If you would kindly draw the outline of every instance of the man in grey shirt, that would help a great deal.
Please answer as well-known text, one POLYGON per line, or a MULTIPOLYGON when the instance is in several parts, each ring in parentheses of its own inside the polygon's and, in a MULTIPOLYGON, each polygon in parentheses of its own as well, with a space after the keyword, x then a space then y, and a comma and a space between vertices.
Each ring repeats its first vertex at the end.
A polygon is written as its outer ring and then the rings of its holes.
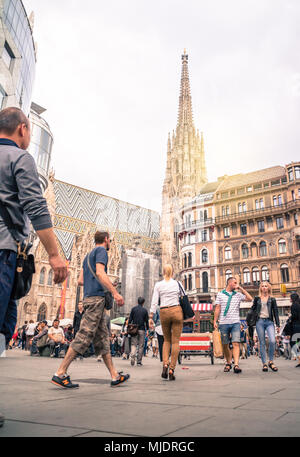
POLYGON ((15 239, 22 242, 29 236, 29 219, 49 256, 49 262, 54 272, 54 283, 62 283, 67 277, 67 270, 66 265, 59 253, 46 200, 43 197, 36 165, 34 159, 26 150, 30 144, 31 134, 29 120, 19 108, 7 108, 0 112, 0 203, 1 207, 0 216, 0 344, 5 339, 7 344, 10 340, 16 325, 17 317, 17 304, 11 297, 15 274, 17 253, 17 245, 15 239), (14 228, 13 232, 6 227, 5 216, 8 212, 14 228))

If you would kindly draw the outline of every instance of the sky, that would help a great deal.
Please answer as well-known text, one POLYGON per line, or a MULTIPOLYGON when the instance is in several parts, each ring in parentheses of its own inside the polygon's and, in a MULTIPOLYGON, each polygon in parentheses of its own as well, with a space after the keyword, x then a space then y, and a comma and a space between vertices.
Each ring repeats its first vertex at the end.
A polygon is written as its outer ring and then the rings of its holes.
POLYGON ((75 0, 22 0, 28 13, 35 12, 34 38, 37 43, 37 64, 33 100, 48 110, 43 116, 49 123, 54 136, 52 164, 57 179, 157 211, 161 211, 161 197, 166 165, 168 132, 176 128, 179 100, 181 69, 181 56, 185 47, 189 55, 189 67, 195 127, 204 133, 208 178, 210 182, 225 174, 229 175, 244 173, 300 160, 300 130, 299 125, 300 103, 300 2, 295 0, 188 0, 75 0))

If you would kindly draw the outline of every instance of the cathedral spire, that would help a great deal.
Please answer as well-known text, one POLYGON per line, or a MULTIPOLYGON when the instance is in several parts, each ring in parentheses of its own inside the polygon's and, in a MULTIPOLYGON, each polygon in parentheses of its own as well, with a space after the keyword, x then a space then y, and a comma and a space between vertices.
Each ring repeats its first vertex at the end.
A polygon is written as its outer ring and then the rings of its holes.
POLYGON ((192 105, 190 84, 189 75, 188 63, 189 57, 185 48, 182 58, 182 65, 181 86, 179 104, 178 127, 182 127, 186 126, 191 127, 193 126, 193 120, 192 105))

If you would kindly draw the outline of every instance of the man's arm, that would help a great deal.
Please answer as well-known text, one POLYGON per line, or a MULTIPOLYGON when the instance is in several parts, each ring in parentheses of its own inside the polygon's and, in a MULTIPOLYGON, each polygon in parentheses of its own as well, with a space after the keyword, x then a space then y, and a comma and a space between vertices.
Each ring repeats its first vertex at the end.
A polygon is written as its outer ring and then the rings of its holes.
POLYGON ((246 302, 251 302, 253 299, 251 295, 244 289, 239 285, 237 288, 239 292, 240 292, 246 296, 246 302))
POLYGON ((221 305, 216 305, 214 313, 214 328, 217 329, 218 329, 218 324, 217 324, 220 314, 221 309, 221 305))
POLYGON ((55 284, 63 283, 66 279, 68 274, 67 272, 67 268, 66 264, 61 257, 59 253, 57 244, 53 229, 54 228, 47 228, 49 229, 39 230, 36 232, 40 240, 49 256, 49 262, 54 272, 54 280, 55 284))
POLYGON ((105 267, 103 264, 97 263, 96 266, 96 273, 99 280, 103 286, 111 292, 115 301, 117 302, 118 306, 123 306, 124 304, 124 300, 122 296, 120 295, 112 284, 110 280, 105 271, 105 267))

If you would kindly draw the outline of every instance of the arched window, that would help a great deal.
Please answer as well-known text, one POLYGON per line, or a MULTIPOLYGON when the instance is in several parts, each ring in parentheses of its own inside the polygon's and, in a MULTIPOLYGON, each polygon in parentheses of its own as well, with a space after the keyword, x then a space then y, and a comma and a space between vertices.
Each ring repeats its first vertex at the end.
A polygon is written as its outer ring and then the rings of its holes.
POLYGON ((231 258, 231 249, 228 245, 225 249, 225 260, 230 260, 231 258))
POLYGON ((242 205, 240 202, 238 205, 238 212, 241 213, 242 211, 242 205))
POLYGON ((257 247, 256 243, 252 242, 254 243, 251 243, 250 247, 251 251, 251 257, 257 257, 257 247))
POLYGON ((250 270, 247 268, 246 267, 243 271, 243 283, 246 284, 250 284, 251 282, 250 274, 250 270))
POLYGON ((193 287, 191 286, 193 286, 192 281, 192 275, 189 275, 188 280, 188 290, 192 290, 193 287))
POLYGON ((184 289, 187 290, 187 276, 184 276, 184 289))
POLYGON ((242 256, 245 260, 246 259, 249 257, 249 248, 247 244, 243 244, 242 247, 242 256))
POLYGON ((269 271, 267 266, 263 266, 261 271, 262 277, 262 281, 269 281, 269 271))
POLYGON ((288 265, 286 264, 282 264, 280 268, 281 272, 281 278, 283 283, 289 283, 289 272, 288 265))
POLYGON ((281 254, 285 254, 287 250, 286 249, 286 243, 285 239, 280 239, 278 242, 279 249, 279 253, 281 254))
POLYGON ((186 268, 187 268, 187 256, 188 255, 184 254, 183 263, 183 267, 186 268))
POLYGON ((243 212, 246 212, 247 210, 247 206, 245 202, 243 202, 243 212))
POLYGON ((203 293, 208 293, 208 274, 207 272, 203 272, 202 275, 202 285, 203 293))
POLYGON ((39 283, 40 285, 44 285, 45 281, 45 279, 46 269, 44 268, 43 267, 40 273, 39 283))
POLYGON ((46 320, 47 316, 47 306, 44 304, 42 304, 39 309, 38 311, 37 322, 42 322, 40 321, 46 320))
POLYGON ((259 249, 260 255, 261 257, 266 256, 267 256, 267 246, 265 241, 261 241, 263 242, 260 242, 259 249))
POLYGON ((208 251, 205 249, 203 249, 202 252, 202 263, 208 263, 208 251))
POLYGON ((260 282, 260 272, 258 268, 259 267, 254 267, 252 270, 252 278, 254 283, 257 284, 260 282))
POLYGON ((273 206, 276 207, 277 205, 277 196, 273 196, 273 206))
POLYGON ((52 268, 49 272, 48 277, 48 283, 47 281, 48 286, 52 286, 53 284, 53 271, 52 268))
POLYGON ((189 253, 188 256, 188 267, 192 267, 192 253, 189 253))
POLYGON ((232 271, 230 270, 226 270, 225 275, 226 282, 227 284, 227 280, 231 277, 232 277, 232 271))

